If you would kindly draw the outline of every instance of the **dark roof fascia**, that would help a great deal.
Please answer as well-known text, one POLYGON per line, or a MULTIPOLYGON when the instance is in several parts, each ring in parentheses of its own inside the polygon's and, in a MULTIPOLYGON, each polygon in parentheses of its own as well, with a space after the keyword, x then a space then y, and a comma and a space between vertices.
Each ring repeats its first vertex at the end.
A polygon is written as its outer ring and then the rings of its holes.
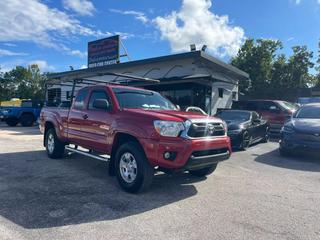
POLYGON ((220 60, 209 55, 202 51, 200 53, 202 58, 203 58, 220 66, 236 74, 241 76, 242 77, 249 79, 249 74, 235 67, 230 64, 228 64, 220 60))
POLYGON ((97 73, 112 70, 112 71, 123 68, 132 67, 160 62, 170 61, 175 60, 185 59, 199 57, 200 55, 200 51, 193 51, 195 52, 190 52, 171 55, 152 58, 121 63, 117 64, 107 65, 99 67, 88 68, 84 69, 54 73, 49 74, 49 78, 51 78, 51 79, 64 77, 67 75, 77 76, 78 75, 93 73, 97 73))
POLYGON ((48 75, 49 79, 59 79, 65 77, 69 77, 73 76, 75 78, 79 77, 80 78, 84 76, 96 76, 100 73, 103 74, 103 72, 111 71, 115 71, 119 69, 155 63, 169 61, 185 59, 193 59, 200 60, 204 59, 232 72, 237 75, 239 75, 243 78, 249 78, 248 74, 235 67, 225 63, 222 61, 209 55, 202 51, 193 51, 189 52, 158 57, 128 62, 97 67, 83 69, 56 73, 52 73, 48 75))

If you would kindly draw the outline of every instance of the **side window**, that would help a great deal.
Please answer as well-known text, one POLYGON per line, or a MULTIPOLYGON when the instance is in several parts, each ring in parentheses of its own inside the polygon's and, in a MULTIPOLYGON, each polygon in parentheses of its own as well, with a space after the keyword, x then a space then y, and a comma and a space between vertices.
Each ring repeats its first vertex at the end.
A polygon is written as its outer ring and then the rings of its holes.
POLYGON ((272 102, 261 102, 260 105, 261 110, 264 111, 273 111, 280 110, 278 106, 272 102))
POLYGON ((108 96, 107 96, 106 92, 102 91, 93 91, 90 97, 89 103, 88 105, 88 109, 91 110, 95 110, 97 109, 93 107, 93 102, 97 99, 105 99, 109 100, 108 96))
POLYGON ((84 107, 84 102, 88 93, 88 89, 84 88, 86 89, 81 89, 79 90, 76 98, 74 104, 74 108, 77 109, 83 109, 84 107))

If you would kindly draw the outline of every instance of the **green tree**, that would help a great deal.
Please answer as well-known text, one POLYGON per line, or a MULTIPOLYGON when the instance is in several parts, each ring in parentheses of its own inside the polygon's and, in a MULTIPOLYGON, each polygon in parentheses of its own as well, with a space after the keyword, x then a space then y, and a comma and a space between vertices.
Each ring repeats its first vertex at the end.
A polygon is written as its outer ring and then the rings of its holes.
POLYGON ((3 74, 0 78, 1 82, 0 93, 0 100, 8 100, 14 97, 24 99, 44 99, 44 87, 46 79, 47 74, 42 74, 39 69, 37 65, 31 65, 26 68, 21 66, 18 66, 10 71, 3 74))
POLYGON ((313 52, 309 51, 308 52, 307 46, 295 46, 291 49, 293 49, 293 54, 289 59, 288 63, 289 73, 290 71, 289 87, 296 88, 302 88, 311 86, 314 84, 312 76, 309 73, 309 69, 314 67, 314 63, 311 61, 313 57, 313 52))
POLYGON ((248 94, 253 97, 258 97, 265 93, 265 89, 268 88, 271 82, 273 65, 274 60, 276 56, 277 51, 282 48, 282 44, 280 41, 265 39, 259 39, 255 41, 252 39, 247 39, 239 51, 236 57, 231 60, 231 64, 241 69, 249 74, 251 81, 249 82, 239 82, 240 91, 248 94))

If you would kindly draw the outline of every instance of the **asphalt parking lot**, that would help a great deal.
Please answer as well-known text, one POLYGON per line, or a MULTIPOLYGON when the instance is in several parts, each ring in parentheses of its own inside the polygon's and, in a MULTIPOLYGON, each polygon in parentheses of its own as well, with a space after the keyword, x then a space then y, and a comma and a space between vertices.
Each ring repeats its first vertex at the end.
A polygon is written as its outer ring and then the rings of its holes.
POLYGON ((207 178, 198 178, 183 174, 171 176, 162 174, 157 175, 151 189, 146 193, 138 195, 127 194, 118 187, 116 179, 108 176, 106 163, 72 154, 61 160, 48 159, 42 145, 42 137, 37 128, 7 127, 0 124, 0 239, 49 239, 188 239, 320 239, 320 159, 305 157, 283 158, 278 155, 276 141, 251 147, 247 152, 235 152, 231 159, 220 164, 215 173, 207 178))

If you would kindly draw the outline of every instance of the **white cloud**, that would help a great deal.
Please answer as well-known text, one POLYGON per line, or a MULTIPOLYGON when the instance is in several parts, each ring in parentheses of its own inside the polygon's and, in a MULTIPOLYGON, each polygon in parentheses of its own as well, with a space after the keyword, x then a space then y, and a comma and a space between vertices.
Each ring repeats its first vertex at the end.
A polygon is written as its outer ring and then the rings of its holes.
POLYGON ((29 61, 29 62, 23 59, 16 59, 14 60, 0 63, 0 71, 2 72, 6 72, 10 71, 16 67, 18 66, 22 66, 26 67, 31 65, 33 64, 37 64, 40 70, 40 71, 44 72, 51 71, 55 70, 55 67, 51 65, 50 65, 44 60, 37 60, 29 61))
POLYGON ((146 15, 142 12, 130 10, 122 10, 114 9, 110 9, 111 12, 118 13, 124 15, 130 15, 134 16, 134 18, 145 24, 149 22, 150 21, 146 15))
POLYGON ((74 11, 80 15, 87 15, 92 16, 93 14, 96 10, 92 2, 87 0, 63 0, 63 5, 65 9, 72 10, 74 11))
POLYGON ((301 0, 295 0, 295 2, 298 6, 301 2, 301 0))
POLYGON ((11 43, 3 43, 3 45, 10 47, 16 47, 18 45, 11 43))
POLYGON ((180 10, 171 12, 169 15, 163 17, 159 16, 154 20, 154 22, 160 31, 162 38, 169 41, 173 52, 189 51, 189 45, 193 43, 197 45, 197 49, 204 44, 208 45, 208 50, 212 52, 213 54, 221 56, 231 56, 235 55, 243 42, 244 38, 244 30, 240 27, 231 26, 229 22, 228 16, 219 16, 213 13, 209 10, 212 4, 210 0, 184 0, 180 10))
POLYGON ((15 52, 8 50, 4 49, 0 49, 0 57, 7 56, 24 56, 28 55, 27 53, 19 52, 15 52))
POLYGON ((55 68, 47 63, 45 60, 34 60, 30 62, 26 65, 32 65, 36 64, 39 67, 40 71, 45 72, 51 71, 55 70, 55 68))
POLYGON ((8 1, 0 1, 0 41, 31 41, 44 46, 53 48, 60 51, 63 47, 61 39, 77 36, 86 36, 103 37, 107 35, 107 33, 103 33, 98 30, 94 30, 88 27, 82 26, 78 20, 66 14, 66 13, 53 8, 50 8, 46 5, 38 0, 28 0, 27 5, 25 0, 12 0, 8 1))
POLYGON ((296 38, 292 37, 290 37, 285 41, 289 42, 294 40, 296 38))
POLYGON ((83 52, 79 50, 71 50, 67 53, 69 54, 67 55, 76 56, 80 58, 85 58, 87 56, 87 52, 83 52))

